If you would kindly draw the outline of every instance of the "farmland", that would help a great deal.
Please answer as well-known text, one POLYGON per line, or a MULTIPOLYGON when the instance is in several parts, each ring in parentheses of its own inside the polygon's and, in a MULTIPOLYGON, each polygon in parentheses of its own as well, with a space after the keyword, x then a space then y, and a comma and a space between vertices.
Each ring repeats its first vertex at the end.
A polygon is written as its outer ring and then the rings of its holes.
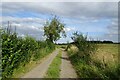
POLYGON ((24 79, 29 78, 41 78, 54 79, 65 78, 69 80, 70 78, 77 79, 78 77, 78 80, 84 78, 84 79, 89 78, 101 78, 103 80, 118 80, 120 72, 119 54, 120 42, 119 34, 120 29, 118 27, 120 22, 119 18, 120 10, 119 12, 120 7, 117 0, 114 0, 114 2, 102 0, 102 2, 96 0, 95 2, 87 1, 68 2, 64 1, 47 1, 47 2, 35 0, 35 2, 30 0, 29 2, 24 1, 20 2, 11 2, 6 0, 1 2, 0 7, 0 11, 2 11, 0 17, 0 28, 1 40, 0 38, 1 44, 1 52, 0 56, 1 60, 0 71, 1 78, 4 80, 9 79, 20 78, 24 79))
MULTIPOLYGON (((49 57, 49 54, 53 51, 55 50, 55 46, 58 50, 60 50, 61 55, 62 54, 66 53, 62 51, 62 49, 66 50, 66 51, 68 54, 70 60, 78 76, 78 78, 100 78, 107 79, 118 78, 118 74, 120 69, 118 63, 118 49, 120 44, 115 44, 95 43, 87 42, 86 39, 88 38, 86 38, 81 35, 77 35, 76 43, 72 44, 58 45, 53 44, 49 42, 43 41, 36 41, 34 38, 27 36, 25 38, 17 37, 17 34, 15 33, 10 34, 6 32, 3 32, 2 35, 2 40, 3 38, 2 45, 2 71, 3 69, 2 76, 4 78, 12 78, 10 77, 16 78, 21 76, 32 70, 34 67, 40 64, 40 60, 47 56, 49 57)), ((61 58, 57 56, 53 61, 48 69, 47 73, 50 77, 54 78, 54 75, 56 78, 60 76, 60 71, 58 71, 62 69, 60 68, 61 62, 61 58), (53 69, 54 66, 56 70, 53 69), (53 73, 57 73, 56 75, 53 73)), ((43 62, 45 61, 43 60, 42 60, 43 62)), ((47 57, 45 58, 46 59, 47 57)))
POLYGON ((120 44, 97 44, 97 49, 90 57, 92 58, 88 60, 90 60, 90 63, 86 63, 85 59, 81 59, 77 54, 81 54, 78 51, 77 46, 76 48, 73 44, 71 47, 68 51, 68 54, 72 63, 73 64, 75 69, 77 73, 80 78, 100 78, 107 79, 118 78, 118 74, 120 69, 118 63, 118 45, 120 44))
POLYGON ((103 59, 105 63, 109 65, 116 65, 118 62, 118 45, 120 45, 120 44, 98 44, 98 49, 95 54, 96 55, 92 56, 92 58, 101 62, 103 62, 103 59))

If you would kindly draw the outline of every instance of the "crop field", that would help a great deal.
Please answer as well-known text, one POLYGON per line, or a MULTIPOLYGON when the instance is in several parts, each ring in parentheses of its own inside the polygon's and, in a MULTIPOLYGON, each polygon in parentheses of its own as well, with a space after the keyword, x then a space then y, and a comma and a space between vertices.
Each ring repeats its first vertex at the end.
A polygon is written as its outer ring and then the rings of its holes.
POLYGON ((119 49, 118 45, 120 45, 120 44, 97 44, 97 49, 91 56, 90 55, 91 59, 89 59, 90 63, 88 63, 84 60, 86 59, 82 59, 76 54, 80 54, 78 55, 82 54, 80 53, 78 48, 76 46, 72 45, 70 49, 68 50, 68 54, 72 63, 73 64, 75 69, 77 73, 80 78, 100 78, 107 79, 118 78, 118 76, 120 68, 118 64, 118 47, 119 49))
POLYGON ((63 2, 45 1, 40 2, 37 0, 28 2, 24 2, 25 0, 21 2, 9 2, 9 0, 2 0, 0 10, 2 10, 0 17, 0 31, 1 37, 0 41, 1 46, 0 51, 1 51, 0 58, 1 58, 0 63, 1 63, 0 68, 0 80, 2 79, 4 80, 12 78, 33 79, 35 78, 57 80, 64 79, 76 79, 81 80, 82 78, 86 80, 86 78, 91 79, 110 80, 120 80, 120 56, 119 51, 120 45, 119 34, 119 26, 120 20, 117 19, 120 14, 120 4, 118 4, 118 0, 114 0, 114 2, 102 0, 102 2, 98 0, 94 2, 88 1, 67 2, 61 1, 63 2))
POLYGON ((111 65, 117 65, 118 61, 118 45, 120 45, 120 44, 98 44, 98 49, 95 54, 96 55, 92 56, 93 59, 98 60, 101 62, 103 62, 103 60, 106 64, 111 65))

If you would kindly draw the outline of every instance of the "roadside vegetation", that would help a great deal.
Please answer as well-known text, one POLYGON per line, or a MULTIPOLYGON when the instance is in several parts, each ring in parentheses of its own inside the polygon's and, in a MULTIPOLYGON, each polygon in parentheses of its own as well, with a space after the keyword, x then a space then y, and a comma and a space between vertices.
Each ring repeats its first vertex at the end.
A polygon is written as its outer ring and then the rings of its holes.
POLYGON ((85 36, 82 34, 74 33, 72 38, 74 42, 75 43, 71 45, 71 46, 67 51, 72 64, 73 64, 74 67, 77 73, 80 78, 101 78, 107 80, 112 80, 116 78, 118 79, 119 78, 120 66, 118 63, 118 44, 102 44, 92 43, 88 41, 87 40, 87 36, 85 36))
MULTIPOLYGON (((0 32, 1 32, 2 44, 2 76, 3 80, 5 78, 9 78, 13 77, 13 78, 17 76, 23 72, 27 72, 29 68, 28 66, 34 66, 35 61, 36 62, 40 60, 44 57, 50 53, 55 49, 55 45, 54 42, 60 39, 61 35, 60 36, 61 32, 65 37, 64 24, 62 24, 58 18, 59 17, 54 16, 51 20, 46 22, 44 26, 44 35, 46 38, 46 40, 44 41, 40 41, 36 40, 33 38, 29 36, 23 37, 18 37, 18 36, 16 32, 17 31, 13 32, 11 30, 11 26, 9 23, 7 29, 3 30, 2 28, 0 32), (31 64, 32 62, 33 64, 31 64)), ((33 67, 30 67, 31 68, 33 67)))
POLYGON ((61 23, 60 19, 56 16, 54 16, 51 20, 47 21, 45 25, 44 26, 44 35, 48 38, 45 40, 51 41, 49 42, 53 43, 61 38, 61 34, 63 37, 66 37, 65 30, 64 31, 65 24, 61 23))
POLYGON ((1 36, 2 38, 2 77, 4 78, 8 78, 12 76, 14 70, 26 65, 27 64, 32 61, 36 61, 42 58, 50 53, 55 49, 55 45, 49 42, 45 41, 37 41, 31 37, 27 36, 25 38, 19 37, 18 38, 16 33, 9 33, 5 31, 3 31, 1 36))
MULTIPOLYGON (((40 60, 51 53, 56 47, 59 48, 64 48, 68 53, 70 59, 76 71, 78 76, 81 78, 101 78, 107 80, 111 80, 114 78, 119 78, 120 70, 120 64, 118 64, 118 47, 120 44, 112 44, 114 43, 107 41, 103 41, 106 42, 107 42, 107 44, 101 43, 103 42, 98 41, 99 43, 93 41, 88 41, 88 38, 81 33, 81 34, 76 33, 78 32, 73 33, 73 37, 71 37, 74 42, 71 44, 67 43, 67 47, 66 44, 62 45, 55 45, 55 42, 61 38, 61 36, 66 37, 65 30, 64 32, 65 24, 61 23, 60 19, 56 16, 55 16, 44 24, 44 35, 46 38, 47 39, 43 41, 37 40, 29 36, 21 37, 19 37, 15 30, 15 32, 11 32, 10 26, 8 26, 6 30, 0 29, 1 39, 3 40, 0 40, 2 42, 1 46, 2 52, 2 78, 17 78, 21 76, 21 74, 23 74, 27 72, 37 65, 37 63, 40 63, 40 60)), ((55 59, 54 59, 47 72, 46 78, 59 78, 60 68, 61 61, 60 56, 61 58, 61 52, 60 52, 55 59)), ((1 53, 0 56, 1 58, 1 53)))
POLYGON ((61 58, 61 49, 60 51, 54 59, 50 65, 47 71, 45 78, 60 78, 60 72, 61 58))

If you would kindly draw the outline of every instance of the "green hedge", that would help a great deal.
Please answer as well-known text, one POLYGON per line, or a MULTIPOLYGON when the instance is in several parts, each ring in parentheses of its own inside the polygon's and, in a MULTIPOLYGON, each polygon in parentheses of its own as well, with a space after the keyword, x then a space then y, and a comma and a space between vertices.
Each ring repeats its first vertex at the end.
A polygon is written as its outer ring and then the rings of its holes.
POLYGON ((17 37, 17 34, 15 33, 11 34, 5 33, 7 32, 2 32, 1 36, 2 40, 2 78, 9 78, 11 77, 14 70, 14 69, 19 67, 20 66, 25 66, 28 62, 29 64, 30 60, 37 60, 42 57, 43 57, 54 50, 55 49, 54 44, 50 43, 48 45, 48 42, 44 41, 45 42, 41 41, 37 41, 31 37, 27 36, 25 38, 17 37))

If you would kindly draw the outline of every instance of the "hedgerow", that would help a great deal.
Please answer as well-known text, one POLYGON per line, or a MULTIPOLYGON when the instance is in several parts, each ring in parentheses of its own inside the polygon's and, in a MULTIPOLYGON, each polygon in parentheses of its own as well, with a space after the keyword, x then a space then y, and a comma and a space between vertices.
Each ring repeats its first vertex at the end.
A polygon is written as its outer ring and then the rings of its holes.
POLYGON ((2 78, 10 78, 12 76, 14 69, 21 67, 19 66, 24 66, 32 60, 37 60, 43 57, 53 51, 55 48, 53 43, 50 43, 46 41, 36 41, 34 38, 27 36, 23 38, 22 37, 18 37, 16 33, 8 33, 8 32, 4 30, 1 32, 2 44, 2 78))

